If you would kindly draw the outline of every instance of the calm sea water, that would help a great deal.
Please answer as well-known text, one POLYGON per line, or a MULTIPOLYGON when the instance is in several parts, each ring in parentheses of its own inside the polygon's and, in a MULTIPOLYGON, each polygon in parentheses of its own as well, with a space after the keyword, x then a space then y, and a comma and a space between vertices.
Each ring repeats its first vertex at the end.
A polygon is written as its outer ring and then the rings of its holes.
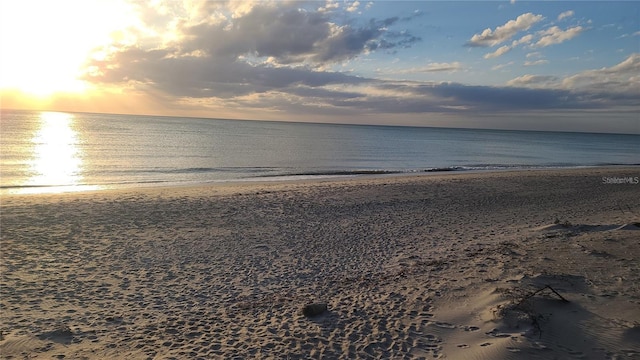
POLYGON ((36 193, 84 190, 245 180, 288 179, 394 173, 419 173, 435 171, 454 171, 549 167, 568 167, 615 164, 640 164, 640 135, 567 133, 343 125, 221 120, 169 117, 18 111, 3 110, 0 119, 0 193, 36 193))

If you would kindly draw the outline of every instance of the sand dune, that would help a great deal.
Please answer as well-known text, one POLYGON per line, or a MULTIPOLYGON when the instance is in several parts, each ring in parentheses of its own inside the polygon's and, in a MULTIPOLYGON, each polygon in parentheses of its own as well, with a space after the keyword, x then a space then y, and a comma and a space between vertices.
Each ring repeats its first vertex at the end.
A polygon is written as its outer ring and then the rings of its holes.
POLYGON ((637 176, 636 168, 596 168, 573 170, 455 174, 415 177, 366 177, 354 180, 153 189, 39 196, 3 196, 1 210, 0 358, 168 359, 258 358, 397 359, 640 359, 640 306, 639 185, 601 183, 602 176, 637 176), (307 318, 301 309, 311 303, 327 303, 327 312, 307 318))

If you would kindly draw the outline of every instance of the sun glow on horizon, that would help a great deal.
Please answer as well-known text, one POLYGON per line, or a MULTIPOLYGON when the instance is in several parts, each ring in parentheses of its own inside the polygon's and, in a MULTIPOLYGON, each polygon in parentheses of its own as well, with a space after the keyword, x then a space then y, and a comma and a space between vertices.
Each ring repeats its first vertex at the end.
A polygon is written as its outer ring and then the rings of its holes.
POLYGON ((113 32, 126 26, 126 21, 130 20, 123 3, 116 1, 80 1, 74 0, 52 1, 40 1, 22 0, 2 2, 1 13, 0 37, 3 51, 0 60, 0 89, 13 89, 38 97, 47 97, 60 92, 82 94, 89 89, 90 85, 81 79, 82 69, 92 50, 108 41, 113 32))

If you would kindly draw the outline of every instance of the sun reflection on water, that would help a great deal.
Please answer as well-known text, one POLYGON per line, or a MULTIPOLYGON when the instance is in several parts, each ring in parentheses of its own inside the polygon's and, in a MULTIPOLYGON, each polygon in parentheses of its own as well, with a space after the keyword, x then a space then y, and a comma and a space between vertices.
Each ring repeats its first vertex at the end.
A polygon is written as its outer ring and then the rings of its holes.
POLYGON ((77 132, 74 128, 74 115, 66 113, 50 112, 42 112, 40 116, 40 128, 32 139, 33 149, 33 158, 29 164, 31 176, 28 182, 28 187, 21 189, 20 193, 52 193, 91 190, 96 187, 83 184, 83 161, 77 132))

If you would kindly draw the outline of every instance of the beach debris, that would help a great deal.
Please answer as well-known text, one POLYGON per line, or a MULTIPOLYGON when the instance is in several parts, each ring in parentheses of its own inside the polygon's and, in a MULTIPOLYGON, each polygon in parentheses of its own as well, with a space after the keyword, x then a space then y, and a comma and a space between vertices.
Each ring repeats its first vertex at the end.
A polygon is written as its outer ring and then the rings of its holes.
POLYGON ((509 303, 499 305, 493 309, 494 319, 498 314, 510 327, 519 327, 520 322, 528 323, 532 326, 536 333, 538 333, 540 338, 542 337, 542 327, 540 321, 547 319, 544 315, 537 312, 534 307, 533 299, 536 295, 547 291, 556 296, 562 303, 568 303, 570 302, 552 287, 548 284, 533 291, 528 291, 524 288, 512 288, 508 289, 502 288, 497 288, 496 291, 505 295, 512 299, 509 303))
POLYGON ((69 326, 61 324, 53 330, 39 335, 38 338, 42 340, 50 340, 56 342, 63 343, 67 343, 67 344, 71 342, 73 336, 73 332, 69 326))
POLYGON ((640 222, 635 222, 631 223, 625 224, 615 229, 616 230, 640 230, 640 222))
POLYGON ((567 220, 562 221, 558 218, 556 217, 554 221, 555 226, 556 225, 559 225, 565 228, 569 228, 573 226, 572 223, 567 220))
POLYGON ((306 317, 314 317, 322 314, 327 311, 328 308, 326 303, 311 303, 313 304, 308 304, 304 306, 302 310, 302 314, 306 317))
POLYGON ((568 303, 569 301, 561 295, 554 289, 549 285, 547 285, 531 293, 522 299, 517 305, 519 305, 523 303, 523 302, 539 293, 540 293, 548 289, 549 290, 554 294, 563 302, 568 303))

